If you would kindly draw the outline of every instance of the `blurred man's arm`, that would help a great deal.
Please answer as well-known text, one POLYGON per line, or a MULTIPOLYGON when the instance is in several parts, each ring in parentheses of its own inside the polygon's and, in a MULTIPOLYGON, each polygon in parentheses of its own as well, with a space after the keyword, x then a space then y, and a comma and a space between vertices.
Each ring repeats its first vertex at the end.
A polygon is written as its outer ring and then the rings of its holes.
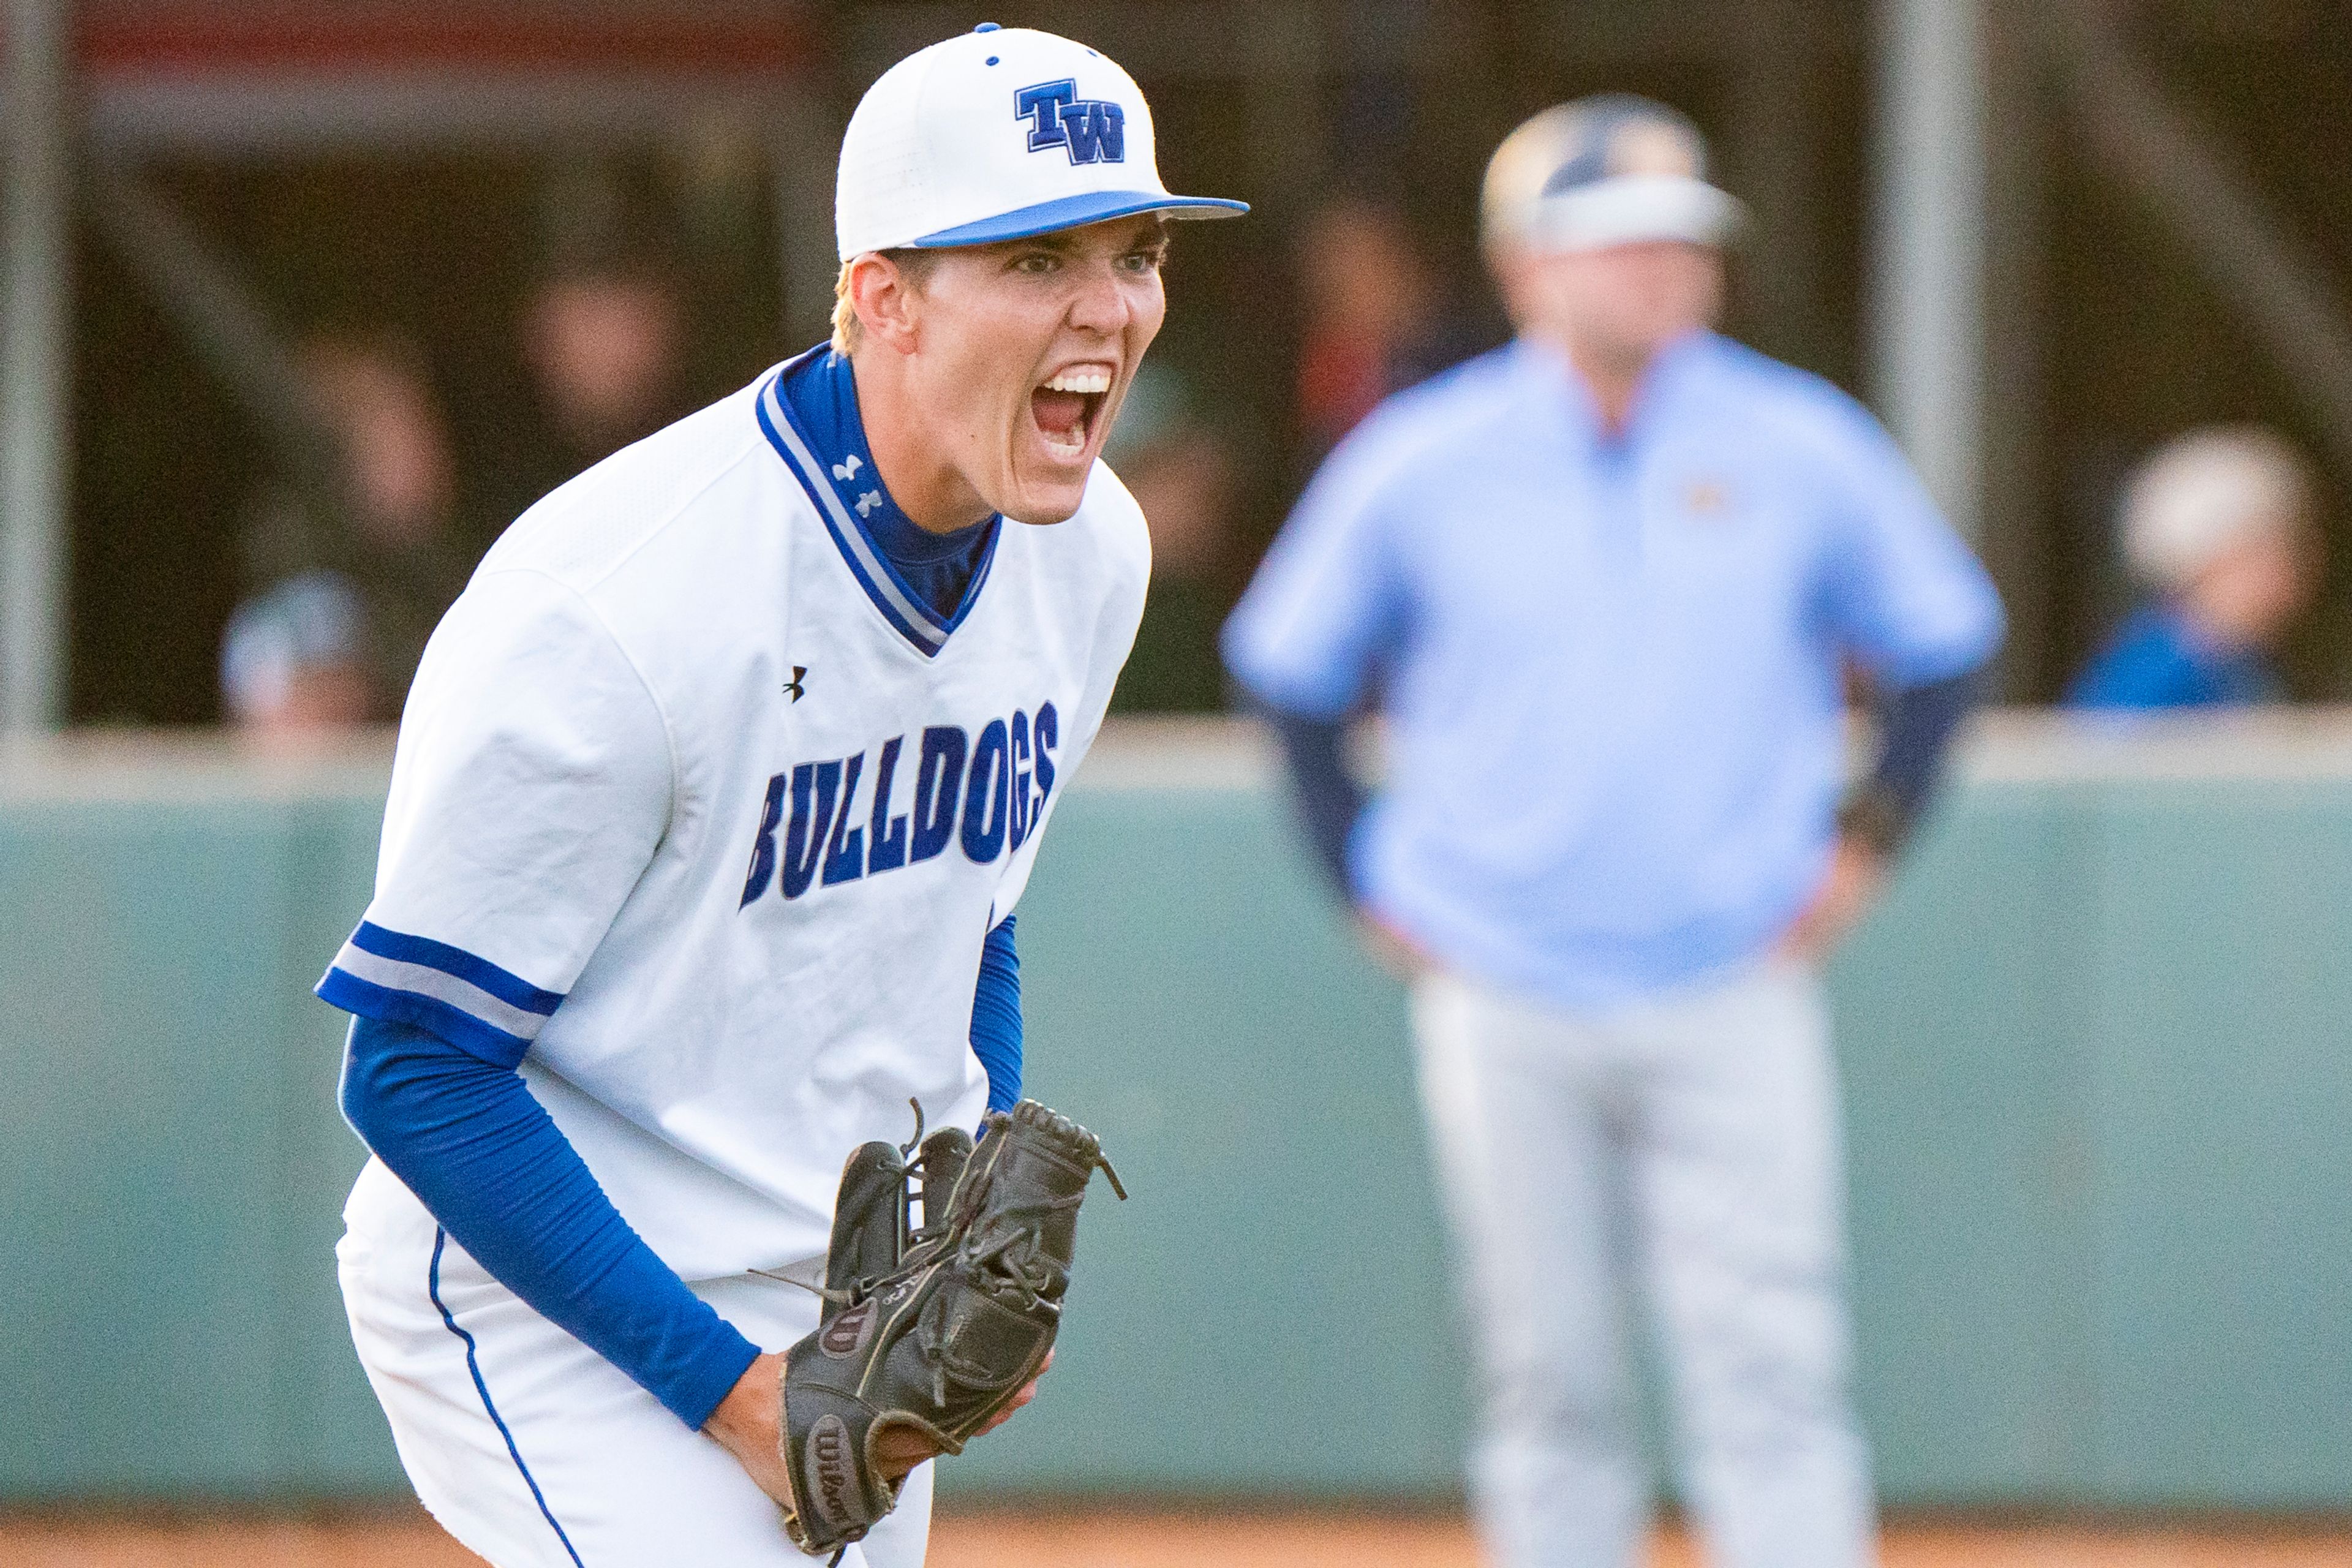
POLYGON ((1350 874, 1347 849, 1366 799, 1346 764, 1346 737, 1350 718, 1362 710, 1372 674, 1391 659, 1405 636, 1412 597, 1395 531, 1399 491, 1398 460, 1378 414, 1327 460, 1278 536, 1220 637, 1227 668, 1282 741, 1300 817, 1311 846, 1341 897, 1358 914, 1368 944, 1383 964, 1407 976, 1423 966, 1410 944, 1361 909, 1350 874))
POLYGON ((1889 869, 1929 805, 1943 775, 1951 742, 1964 719, 1982 700, 1990 682, 1982 667, 1895 692, 1883 702, 1880 750, 1872 768, 1848 795, 1839 813, 1839 836, 1831 866, 1811 900, 1782 938, 1781 952, 1811 961, 1823 960, 1869 910, 1889 869))
POLYGON ((1309 844, 1339 898, 1354 910, 1360 936, 1372 958, 1401 979, 1411 981, 1426 971, 1433 961, 1412 939, 1368 909, 1357 896, 1349 864, 1349 845, 1369 799, 1347 763, 1348 721, 1303 716, 1261 706, 1261 713, 1276 731, 1284 751, 1295 805, 1309 844))
POLYGON ((1266 707, 1263 711, 1282 743, 1294 804, 1311 847, 1339 896, 1351 904, 1354 900, 1347 862, 1348 842, 1366 804, 1364 793, 1346 766, 1346 721, 1298 715, 1266 707))
POLYGON ((1841 834, 1890 861, 1908 840, 1942 779, 1950 744, 1960 724, 1983 700, 1990 683, 1982 668, 1894 693, 1883 705, 1881 748, 1874 768, 1847 798, 1840 815, 1841 834))
POLYGON ((1816 894, 1783 937, 1782 951, 1815 960, 1824 957, 1866 910, 1894 858, 1930 802, 1951 738, 1986 688, 1982 675, 2001 642, 2005 621, 1996 589, 1966 542, 1949 527, 1895 442, 1858 403, 1831 393, 1817 409, 1825 443, 1820 474, 1830 528, 1824 603, 1830 654, 1858 662, 1883 695, 1880 755, 1840 812, 1838 846, 1816 894))

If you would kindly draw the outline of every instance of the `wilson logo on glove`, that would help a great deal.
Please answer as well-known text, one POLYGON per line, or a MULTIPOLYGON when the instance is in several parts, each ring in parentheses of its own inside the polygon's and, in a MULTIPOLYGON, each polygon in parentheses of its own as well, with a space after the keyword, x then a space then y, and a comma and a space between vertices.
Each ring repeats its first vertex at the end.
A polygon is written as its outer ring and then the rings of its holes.
POLYGON ((846 1424, 837 1415, 828 1415, 820 1418, 811 1428, 807 1441, 809 1498, 820 1518, 829 1528, 836 1528, 852 1519, 852 1493, 856 1484, 856 1468, 852 1461, 850 1433, 846 1424))
POLYGON ((856 1355, 863 1350, 880 1314, 877 1302, 868 1300, 848 1309, 821 1329, 818 1339, 819 1346, 824 1352, 837 1359, 856 1355))

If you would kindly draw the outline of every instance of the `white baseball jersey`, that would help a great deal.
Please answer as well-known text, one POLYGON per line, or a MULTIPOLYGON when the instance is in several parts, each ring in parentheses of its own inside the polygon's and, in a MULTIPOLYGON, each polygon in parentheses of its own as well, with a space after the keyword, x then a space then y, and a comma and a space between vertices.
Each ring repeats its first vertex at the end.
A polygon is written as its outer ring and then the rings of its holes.
POLYGON ((857 1142, 909 1136, 915 1099, 933 1125, 978 1123, 987 1086, 967 1037, 983 936, 1019 900, 1055 805, 1096 734, 1141 613, 1150 552, 1140 511, 1112 473, 1098 465, 1076 515, 1054 527, 1003 521, 956 616, 938 616, 873 552, 852 515, 875 476, 822 465, 769 375, 597 466, 530 509, 494 548, 427 647, 403 719, 373 903, 320 990, 350 1011, 426 1026, 520 1069, 625 1219, 687 1279, 709 1279, 823 1255, 842 1161, 857 1142))

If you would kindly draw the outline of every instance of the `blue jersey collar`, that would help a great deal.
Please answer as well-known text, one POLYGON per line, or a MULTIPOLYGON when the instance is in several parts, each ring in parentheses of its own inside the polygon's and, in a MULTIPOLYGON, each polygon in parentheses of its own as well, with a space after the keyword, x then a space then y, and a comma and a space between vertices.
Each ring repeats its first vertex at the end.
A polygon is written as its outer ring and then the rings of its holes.
POLYGON ((952 616, 940 616, 893 565, 891 555, 919 559, 935 538, 940 555, 965 547, 961 536, 930 536, 899 509, 879 479, 863 427, 850 361, 822 343, 786 363, 761 390, 755 409, 762 432, 806 489, 850 570, 887 621, 926 656, 936 656, 977 602, 989 573, 1003 521, 993 516, 979 526, 988 531, 977 565, 952 616))

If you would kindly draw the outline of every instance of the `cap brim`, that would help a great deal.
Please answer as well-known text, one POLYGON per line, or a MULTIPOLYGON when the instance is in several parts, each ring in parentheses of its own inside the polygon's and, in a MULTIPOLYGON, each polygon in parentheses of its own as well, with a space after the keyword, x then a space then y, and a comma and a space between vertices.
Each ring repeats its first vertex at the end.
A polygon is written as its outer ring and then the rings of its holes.
POLYGON ((1249 209, 1244 202, 1139 191, 1105 191, 1064 197, 934 233, 906 242, 909 247, 930 248, 982 245, 1026 237, 1155 211, 1178 218, 1215 218, 1239 216, 1249 209))
POLYGON ((1615 176, 1542 198, 1532 212, 1526 238, 1539 250, 1579 251, 1645 241, 1668 240, 1721 247, 1736 237, 1744 220, 1744 208, 1737 199, 1696 178, 1675 175, 1615 176))

